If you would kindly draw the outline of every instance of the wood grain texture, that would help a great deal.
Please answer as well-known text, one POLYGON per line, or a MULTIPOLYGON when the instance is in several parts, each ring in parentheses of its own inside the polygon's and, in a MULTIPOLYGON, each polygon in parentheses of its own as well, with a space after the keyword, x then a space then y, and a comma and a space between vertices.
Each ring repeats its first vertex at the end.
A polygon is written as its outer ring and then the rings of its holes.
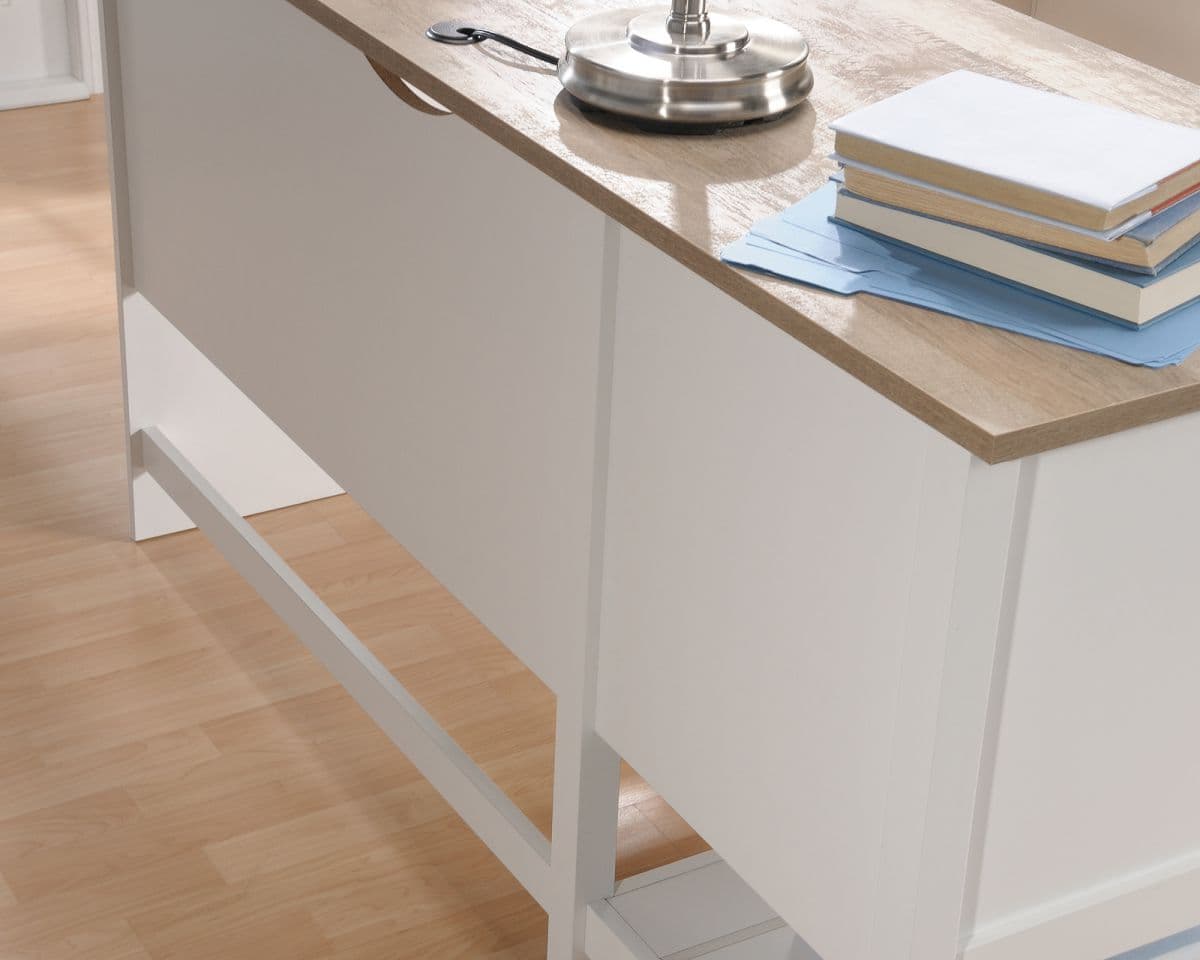
POLYGON ((743 0, 734 6, 799 24, 812 45, 816 87, 810 103, 779 123, 707 137, 674 138, 637 132, 620 123, 590 121, 561 91, 553 72, 495 47, 445 47, 424 39, 423 30, 436 19, 472 19, 546 49, 560 49, 566 29, 575 19, 611 5, 598 0, 545 4, 524 0, 290 0, 368 55, 792 335, 976 454, 995 463, 1200 409, 1200 356, 1161 372, 1138 368, 868 296, 844 298, 735 270, 718 262, 718 252, 755 222, 809 193, 832 172, 830 121, 861 106, 956 68, 966 68, 1192 125, 1200 123, 1200 91, 1195 86, 986 0, 814 0, 799 6, 787 0, 743 0))
MULTIPOLYGON (((237 960, 244 957, 530 960, 545 956, 545 915, 199 533, 189 532, 138 545, 128 542, 121 390, 102 103, 94 101, 0 115, 0 957, 103 960, 237 960)), ((254 526, 300 572, 544 832, 550 830, 554 699, 542 685, 346 496, 255 517, 254 526)), ((618 871, 624 877, 696 853, 704 843, 628 768, 623 772, 618 871)))

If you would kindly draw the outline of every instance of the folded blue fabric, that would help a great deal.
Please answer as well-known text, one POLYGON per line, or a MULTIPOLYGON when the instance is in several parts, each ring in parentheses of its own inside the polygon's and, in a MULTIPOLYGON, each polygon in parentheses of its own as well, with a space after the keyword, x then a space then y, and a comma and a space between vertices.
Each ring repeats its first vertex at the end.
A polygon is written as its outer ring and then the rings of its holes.
POLYGON ((1051 300, 980 273, 832 222, 837 185, 831 182, 781 214, 756 223, 749 234, 726 249, 721 256, 726 262, 843 294, 869 293, 1138 365, 1160 367, 1179 364, 1200 345, 1200 302, 1194 303, 1143 329, 1130 329, 1073 306, 1051 300))

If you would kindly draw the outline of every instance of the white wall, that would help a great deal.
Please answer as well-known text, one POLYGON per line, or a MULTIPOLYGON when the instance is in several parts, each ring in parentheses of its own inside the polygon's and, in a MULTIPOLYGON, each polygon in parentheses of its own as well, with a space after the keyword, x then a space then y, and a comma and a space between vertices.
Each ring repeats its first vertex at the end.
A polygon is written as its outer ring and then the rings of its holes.
POLYGON ((87 32, 92 52, 90 86, 93 93, 103 93, 103 76, 102 53, 103 48, 100 29, 101 17, 99 7, 100 0, 85 0, 85 7, 88 19, 88 28, 87 32))
POLYGON ((1200 84, 1200 0, 998 0, 1006 5, 1149 64, 1200 84))
POLYGON ((84 98, 101 89, 98 0, 0 0, 0 109, 84 98))
POLYGON ((72 71, 72 62, 66 0, 10 0, 0 3, 0 83, 26 81, 55 76, 70 76, 72 71))
POLYGON ((1195 82, 1200 82, 1200 0, 1034 0, 1034 13, 1039 18, 1140 60, 1195 82))

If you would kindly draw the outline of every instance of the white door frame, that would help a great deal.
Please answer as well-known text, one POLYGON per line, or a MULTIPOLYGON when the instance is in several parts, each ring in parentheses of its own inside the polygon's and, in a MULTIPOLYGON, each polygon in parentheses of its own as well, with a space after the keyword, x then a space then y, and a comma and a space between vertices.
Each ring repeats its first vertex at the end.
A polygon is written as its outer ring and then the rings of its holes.
POLYGON ((69 76, 52 76, 25 81, 0 83, 0 110, 86 99, 103 90, 98 8, 96 0, 65 0, 71 59, 71 72, 69 76))

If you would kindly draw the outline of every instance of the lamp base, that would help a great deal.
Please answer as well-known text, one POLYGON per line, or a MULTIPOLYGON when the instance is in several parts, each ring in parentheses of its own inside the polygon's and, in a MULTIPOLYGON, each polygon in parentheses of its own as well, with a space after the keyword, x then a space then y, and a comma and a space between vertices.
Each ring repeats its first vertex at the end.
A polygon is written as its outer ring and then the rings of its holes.
POLYGON ((605 12, 580 20, 567 33, 565 54, 559 64, 559 77, 565 89, 584 105, 630 118, 641 123, 672 129, 683 127, 718 128, 781 116, 804 101, 813 87, 808 45, 796 30, 771 19, 752 16, 743 20, 717 14, 708 15, 698 22, 681 25, 671 20, 666 10, 645 8, 605 12))

